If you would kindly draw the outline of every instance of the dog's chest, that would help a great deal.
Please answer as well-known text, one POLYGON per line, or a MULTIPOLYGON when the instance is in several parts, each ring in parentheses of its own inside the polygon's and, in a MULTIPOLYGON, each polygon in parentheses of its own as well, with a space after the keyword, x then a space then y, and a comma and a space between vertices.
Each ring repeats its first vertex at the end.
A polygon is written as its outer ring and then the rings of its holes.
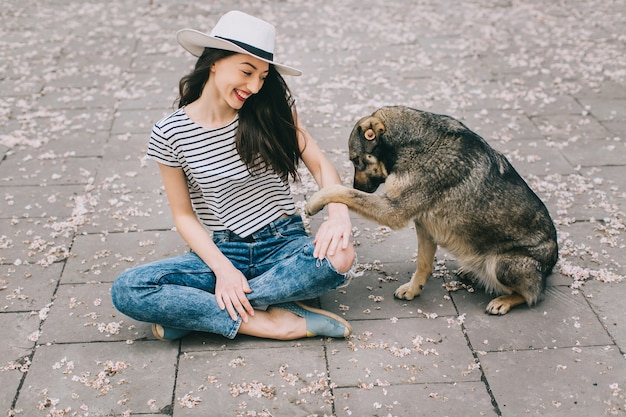
POLYGON ((472 252, 471 247, 464 236, 460 233, 456 224, 451 216, 436 214, 429 212, 415 218, 415 220, 431 237, 434 242, 438 245, 445 248, 452 253, 458 256, 468 256, 472 252))

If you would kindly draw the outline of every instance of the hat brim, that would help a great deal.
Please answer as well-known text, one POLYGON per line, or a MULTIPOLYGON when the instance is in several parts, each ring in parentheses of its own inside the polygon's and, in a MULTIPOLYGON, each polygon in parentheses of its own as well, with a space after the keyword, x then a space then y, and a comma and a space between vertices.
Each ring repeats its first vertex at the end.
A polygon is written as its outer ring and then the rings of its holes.
POLYGON ((279 73, 286 75, 298 76, 303 73, 295 68, 260 57, 229 41, 211 36, 205 33, 191 29, 182 29, 177 32, 176 38, 178 42, 182 47, 193 55, 197 57, 201 56, 205 47, 231 51, 253 56, 256 58, 273 65, 279 73))

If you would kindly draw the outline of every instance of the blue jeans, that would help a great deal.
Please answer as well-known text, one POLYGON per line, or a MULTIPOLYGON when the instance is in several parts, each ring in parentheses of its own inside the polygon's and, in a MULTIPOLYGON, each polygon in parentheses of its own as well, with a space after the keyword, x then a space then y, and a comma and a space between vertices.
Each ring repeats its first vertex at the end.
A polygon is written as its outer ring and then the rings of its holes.
MULTIPOLYGON (((248 238, 243 239, 228 231, 215 231, 212 238, 222 252, 247 278, 252 292, 246 296, 255 309, 278 303, 315 298, 340 286, 346 279, 346 274, 338 273, 327 259, 320 260, 313 257, 313 239, 306 234, 300 215, 295 215, 274 221, 248 238)), ((160 324, 165 327, 220 334, 231 339, 237 334, 242 318, 233 321, 227 311, 219 308, 214 294, 216 279, 214 273, 194 252, 153 262, 126 270, 113 283, 111 291, 113 303, 119 311, 136 320, 160 324)))

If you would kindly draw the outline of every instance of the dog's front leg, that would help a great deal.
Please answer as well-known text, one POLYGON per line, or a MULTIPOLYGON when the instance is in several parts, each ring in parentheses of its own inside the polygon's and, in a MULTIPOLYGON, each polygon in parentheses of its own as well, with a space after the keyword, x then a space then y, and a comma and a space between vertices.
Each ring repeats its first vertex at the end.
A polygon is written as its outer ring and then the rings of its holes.
POLYGON ((416 296, 420 294, 432 272, 434 258, 437 246, 430 236, 419 224, 415 223, 418 240, 418 248, 417 267, 415 272, 409 282, 400 286, 395 292, 395 297, 400 299, 411 300, 416 296))
POLYGON ((307 215, 315 215, 325 207, 328 203, 335 202, 340 202, 344 196, 349 194, 350 190, 345 186, 336 184, 326 187, 314 193, 307 201, 305 211, 307 215))
POLYGON ((308 199, 305 211, 307 215, 312 215, 316 214, 326 205, 332 202, 341 203, 347 205, 350 210, 368 219, 393 229, 399 229, 406 226, 407 223, 411 218, 409 214, 396 205, 393 205, 387 197, 368 193, 336 184, 324 188, 316 192, 308 199))

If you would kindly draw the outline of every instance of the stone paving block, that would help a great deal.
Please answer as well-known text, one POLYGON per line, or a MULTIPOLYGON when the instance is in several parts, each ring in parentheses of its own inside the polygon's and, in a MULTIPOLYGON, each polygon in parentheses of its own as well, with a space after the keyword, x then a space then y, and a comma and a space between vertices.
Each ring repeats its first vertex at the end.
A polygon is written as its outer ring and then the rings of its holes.
POLYGON ((96 184, 106 184, 103 186, 119 190, 126 191, 127 193, 148 192, 161 189, 162 185, 161 176, 154 162, 150 161, 143 162, 142 155, 133 155, 121 160, 121 158, 113 163, 110 158, 105 159, 102 168, 97 171, 96 184))
POLYGON ((102 157, 104 147, 109 137, 109 132, 105 131, 81 131, 79 132, 67 132, 61 139, 57 139, 46 144, 46 147, 58 154, 62 154, 71 149, 73 157, 102 157))
POLYGON ((148 143, 149 133, 144 134, 124 135, 112 135, 104 149, 102 166, 98 171, 96 178, 96 184, 102 184, 102 186, 124 188, 129 191, 138 192, 162 188, 161 176, 156 162, 145 158, 148 143))
POLYGON ((10 415, 10 411, 21 381, 23 376, 22 372, 18 370, 6 370, 0 367, 0 383, 2 387, 0 391, 0 412, 6 415, 10 415))
POLYGON ((521 142, 525 143, 535 141, 541 137, 541 132, 525 113, 517 111, 494 111, 486 110, 480 111, 463 109, 450 115, 463 122, 468 128, 476 133, 488 142, 493 148, 500 144, 504 144, 512 142, 521 142))
POLYGON ((62 344, 66 343, 99 342, 134 340, 149 338, 154 339, 151 330, 151 324, 136 321, 118 312, 113 306, 110 293, 111 283, 103 283, 101 284, 68 284, 60 285, 56 293, 54 303, 41 329, 41 336, 37 342, 41 344, 52 343, 62 344))
POLYGON ((94 209, 94 213, 90 216, 89 223, 81 227, 81 231, 91 234, 96 233, 104 233, 131 232, 147 230, 158 230, 167 231, 172 229, 174 224, 165 193, 130 192, 127 188, 116 188, 111 190, 101 191, 99 203, 94 209))
POLYGON ((179 234, 173 231, 156 231, 154 232, 114 233, 107 235, 82 235, 76 237, 71 257, 68 259, 61 281, 63 283, 112 282, 122 272, 128 268, 163 258, 182 254, 189 251, 179 234))
MULTIPOLYGON (((56 117, 51 118, 48 120, 44 119, 49 123, 51 132, 55 132, 51 136, 61 141, 65 135, 71 133, 88 133, 100 131, 109 131, 115 114, 115 108, 101 107, 96 112, 86 108, 61 110, 57 111, 56 117), (68 127, 65 129, 60 129, 57 125, 62 123, 68 127)), ((42 128, 46 128, 45 124, 42 128)))
POLYGON ((377 385, 358 388, 339 388, 334 390, 336 417, 360 416, 383 417, 410 417, 447 416, 480 417, 497 415, 492 405, 484 384, 477 382, 457 382, 449 383, 398 385, 377 385))
POLYGON ((581 104, 585 107, 585 109, 595 116, 599 121, 626 121, 626 98, 611 98, 601 97, 592 98, 586 97, 580 99, 581 104))
POLYGON ((626 162, 620 166, 612 166, 600 167, 598 173, 604 178, 603 185, 606 183, 606 192, 610 195, 623 202, 626 200, 626 175, 624 175, 626 168, 626 162))
POLYGON ((348 286, 326 294, 320 297, 322 307, 343 316, 346 320, 371 320, 380 319, 418 317, 456 316, 456 311, 447 292, 443 287, 443 280, 439 278, 430 278, 422 293, 412 300, 401 300, 394 297, 395 290, 401 285, 409 281, 415 269, 415 264, 401 264, 385 263, 384 269, 387 273, 381 273, 377 271, 368 271, 357 277, 353 278, 348 286))
POLYGON ((332 380, 340 387, 356 387, 365 384, 391 384, 448 383, 466 381, 480 381, 481 375, 458 322, 453 318, 439 318, 435 319, 413 318, 414 319, 352 321, 353 334, 349 341, 334 346, 329 351, 328 362, 332 380))
POLYGON ((117 343, 92 343, 43 346, 38 348, 18 399, 16 409, 22 409, 24 414, 30 416, 48 416, 55 412, 59 415, 70 408, 74 412, 96 416, 120 415, 128 410, 132 410, 133 414, 154 413, 160 414, 167 413, 171 410, 172 393, 174 388, 178 350, 176 346, 169 346, 159 341, 140 341, 133 344, 117 343))
POLYGON ((129 109, 119 110, 116 115, 111 131, 112 135, 113 134, 141 133, 149 135, 154 124, 172 112, 172 111, 161 108, 156 109, 149 109, 133 110, 129 109))
POLYGON ((0 311, 4 312, 29 311, 39 311, 45 308, 49 304, 56 289, 63 265, 58 262, 45 268, 37 265, 22 265, 18 266, 10 265, 0 265, 0 296, 2 300, 0 303, 0 311))
MULTIPOLYGON (((175 109, 174 105, 178 95, 178 83, 185 72, 182 70, 179 72, 169 72, 160 71, 153 75, 141 74, 136 81, 134 81, 125 87, 128 98, 120 102, 119 111, 134 110, 157 109, 162 110, 169 109, 172 113, 175 109)), ((160 56, 157 58, 163 63, 168 62, 160 56)), ((151 129, 151 125, 146 131, 146 135, 150 135, 151 129)), ((154 119, 154 124, 158 121, 154 119)))
POLYGON ((18 81, 14 79, 7 78, 3 78, 0 82, 0 91, 2 91, 4 97, 11 96, 19 96, 26 95, 37 94, 41 91, 45 84, 40 80, 32 80, 26 81, 22 79, 18 81))
POLYGON ((611 234, 611 227, 603 227, 603 225, 596 221, 592 222, 578 222, 558 228, 561 239, 567 239, 571 242, 578 242, 574 245, 568 244, 571 249, 562 255, 562 262, 567 263, 598 272, 603 268, 613 274, 617 274, 623 276, 626 274, 626 265, 621 261, 626 243, 626 240, 621 234, 611 234))
MULTIPOLYGON (((626 176, 623 175, 625 167, 613 166, 577 170, 574 175, 556 177, 552 176, 538 177, 538 182, 533 179, 529 184, 545 191, 538 193, 550 210, 553 220, 566 219, 574 219, 578 221, 593 221, 613 217, 620 211, 619 203, 625 199, 622 191, 626 185, 626 176), (544 184, 549 184, 553 187, 560 188, 563 192, 552 192, 544 188, 544 184)), ((566 232, 572 220, 561 221, 564 225, 557 224, 558 229, 566 232)))
POLYGON ((9 187, 0 187, 0 194, 5 202, 1 216, 3 218, 18 218, 22 217, 37 218, 43 217, 66 218, 71 216, 74 203, 72 199, 75 195, 82 194, 85 186, 79 185, 70 185, 61 188, 35 185, 33 186, 9 187))
POLYGON ((40 321, 38 316, 27 313, 0 313, 0 327, 3 331, 2 344, 0 344, 0 387, 0 413, 4 414, 8 412, 17 393, 18 388, 25 372, 28 370, 32 353, 37 335, 40 321))
POLYGON ((31 355, 35 340, 37 336, 40 323, 39 315, 19 312, 21 313, 0 313, 0 323, 3 330, 3 342, 0 346, 0 362, 4 368, 9 362, 20 363, 24 363, 24 358, 31 355))
POLYGON ((531 175, 539 175, 558 174, 567 175, 575 173, 575 170, 571 163, 564 157, 560 151, 552 147, 547 146, 545 141, 542 139, 535 141, 530 141, 524 144, 516 143, 497 144, 493 147, 503 153, 522 177, 526 179, 531 175))
POLYGON ((573 115, 561 114, 559 115, 540 115, 532 118, 533 122, 537 125, 544 136, 556 142, 567 142, 575 138, 579 140, 586 139, 603 139, 608 136, 608 131, 594 118, 587 115, 573 115))
POLYGON ((494 396, 504 417, 531 416, 554 416, 581 417, 615 415, 622 415, 624 411, 624 392, 622 387, 626 373, 626 362, 614 346, 595 346, 577 348, 517 351, 489 353, 480 357, 481 363, 494 396))
MULTIPOLYGON (((152 75, 159 81, 156 87, 164 90, 169 88, 176 96, 178 93, 178 83, 183 75, 192 70, 194 64, 192 60, 180 59, 166 59, 162 53, 149 53, 147 50, 145 54, 140 54, 134 58, 129 68, 131 72, 142 79, 147 79, 152 75)), ((184 56, 178 49, 174 40, 167 38, 171 44, 171 48, 165 56, 168 57, 175 55, 179 57, 184 56)), ((146 48, 154 47, 155 43, 144 44, 143 40, 138 40, 139 48, 146 51, 146 48)), ((132 104, 135 98, 131 97, 124 100, 122 105, 132 104)), ((161 106, 169 101, 161 101, 157 103, 161 106)), ((150 91, 144 91, 146 94, 150 91)))
POLYGON ((219 415, 266 415, 302 417, 316 415, 332 415, 331 394, 323 347, 299 347, 291 348, 231 350, 205 352, 195 352, 181 357, 178 373, 173 416, 208 416, 218 410, 219 415))
POLYGON ((461 290, 451 294, 460 315, 464 317, 464 326, 474 349, 484 351, 494 351, 518 349, 534 349, 611 344, 611 340, 582 294, 572 294, 572 289, 551 286, 546 289, 544 300, 532 309, 525 305, 519 306, 502 316, 488 315, 483 311, 492 297, 479 290, 472 294, 461 290))
POLYGON ((23 218, 21 219, 0 219, 2 250, 0 254, 0 262, 6 264, 22 265, 27 263, 32 264, 50 265, 52 263, 64 258, 65 253, 69 251, 69 246, 72 240, 72 236, 63 230, 63 224, 52 219, 37 219, 23 218), (58 226, 61 230, 55 230, 58 226))
POLYGON ((562 154, 574 165, 579 165, 583 167, 621 165, 626 164, 626 142, 615 140, 611 135, 607 134, 606 138, 590 139, 581 139, 569 144, 561 150, 562 154))
POLYGON ((42 106, 57 109, 87 109, 114 108, 117 101, 116 97, 100 88, 89 83, 89 79, 87 83, 77 83, 82 85, 72 84, 67 86, 63 86, 63 81, 58 79, 53 83, 46 84, 39 102, 42 106))
MULTIPOLYGON (((622 145, 624 142, 624 132, 626 132, 626 121, 603 121, 602 124, 614 137, 620 138, 622 145)), ((620 165, 624 165, 623 163, 620 165)))
POLYGON ((18 152, 5 159, 0 166, 0 177, 10 181, 11 186, 42 186, 86 184, 94 174, 100 162, 99 158, 79 158, 42 152, 18 152))
POLYGON ((581 289, 600 320, 611 337, 619 347, 622 352, 626 352, 626 323, 624 323, 624 305, 623 300, 626 293, 626 283, 622 282, 618 283, 604 283, 596 281, 587 281, 581 289))

